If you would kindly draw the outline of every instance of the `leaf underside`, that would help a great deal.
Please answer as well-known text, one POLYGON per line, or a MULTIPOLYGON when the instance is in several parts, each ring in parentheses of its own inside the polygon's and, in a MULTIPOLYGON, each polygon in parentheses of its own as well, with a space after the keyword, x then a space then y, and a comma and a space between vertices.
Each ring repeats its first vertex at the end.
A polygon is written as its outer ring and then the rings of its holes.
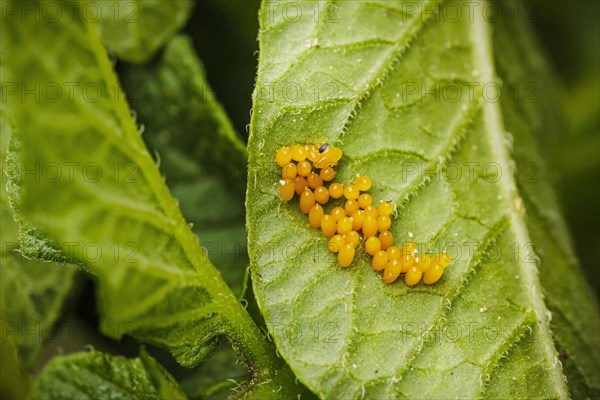
POLYGON ((238 306, 235 298, 227 289, 186 224, 143 143, 105 52, 93 28, 78 10, 71 20, 35 23, 30 20, 12 19, 2 26, 2 49, 10 60, 6 65, 6 80, 23 85, 78 81, 78 88, 93 86, 99 90, 93 98, 84 90, 74 90, 71 96, 64 94, 56 102, 43 97, 32 103, 20 103, 18 95, 8 99, 8 110, 18 129, 11 143, 9 170, 13 200, 22 219, 38 228, 72 258, 85 265, 98 279, 100 286, 101 323, 103 332, 117 338, 127 334, 170 350, 181 364, 193 366, 212 351, 224 329, 223 314, 238 306), (38 52, 22 51, 18 43, 34 43, 45 51, 38 52), (43 175, 44 168, 50 165, 58 166, 62 174, 53 177, 43 175), (38 168, 38 179, 21 172, 38 168), (70 40, 57 42, 53 34, 62 35, 70 40), (46 61, 60 59, 63 66, 46 61), (51 49, 54 58, 43 57, 51 49))
POLYGON ((0 163, 2 167, 0 194, 0 235, 1 241, 0 256, 1 260, 0 275, 0 310, 3 326, 3 340, 14 342, 21 365, 21 372, 27 373, 33 370, 43 343, 52 338, 53 331, 63 305, 72 288, 75 271, 75 267, 59 263, 28 259, 23 256, 19 238, 19 226, 10 207, 6 184, 5 165, 9 139, 12 133, 12 127, 3 112, 0 116, 0 163))
POLYGON ((136 398, 141 399, 185 399, 172 376, 143 350, 139 358, 129 359, 94 351, 85 353, 76 353, 65 356, 57 356, 46 366, 36 381, 32 391, 32 398, 39 399, 97 399, 101 398, 120 399, 136 398))
MULTIPOLYGON (((249 250, 254 288, 259 305, 279 350, 301 381, 324 398, 475 398, 565 398, 570 393, 597 393, 600 383, 597 376, 598 315, 594 300, 582 279, 544 177, 533 184, 513 175, 514 164, 541 163, 535 151, 534 132, 542 110, 513 97, 520 75, 502 76, 520 60, 510 57, 510 65, 495 66, 508 56, 519 23, 491 22, 481 16, 486 3, 478 3, 470 13, 467 4, 393 1, 303 2, 301 17, 292 20, 287 12, 292 3, 264 3, 261 14, 260 57, 249 148, 248 207, 249 250), (357 172, 372 177, 374 201, 391 200, 400 205, 391 229, 397 241, 412 241, 433 252, 446 248, 454 261, 437 285, 409 288, 402 282, 385 286, 361 251, 349 269, 340 268, 319 231, 311 229, 295 201, 285 205, 278 197, 279 172, 273 157, 278 146, 323 141, 340 146, 345 154, 338 167, 338 180, 348 185, 357 172), (490 99, 489 85, 504 83, 501 101, 490 99), (562 369, 557 349, 568 354, 569 366, 562 369), (563 374, 577 382, 582 388, 567 387, 563 374), (461 12, 462 18, 450 18, 452 8, 461 12)), ((508 12, 509 4, 495 3, 508 12)))

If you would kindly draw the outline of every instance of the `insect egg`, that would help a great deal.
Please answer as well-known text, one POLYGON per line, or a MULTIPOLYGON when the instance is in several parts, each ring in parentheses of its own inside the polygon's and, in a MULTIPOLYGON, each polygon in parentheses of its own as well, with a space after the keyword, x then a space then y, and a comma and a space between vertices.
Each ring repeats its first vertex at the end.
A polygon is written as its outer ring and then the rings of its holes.
POLYGON ((365 210, 366 215, 370 215, 374 218, 376 218, 379 216, 378 209, 372 205, 370 205, 366 207, 365 210))
POLYGON ((358 189, 363 192, 368 191, 371 187, 372 183, 370 178, 366 176, 360 176, 355 179, 355 184, 358 189))
POLYGON ((418 257, 418 260, 416 260, 415 265, 419 267, 423 273, 424 272, 430 267, 431 263, 432 260, 430 256, 426 254, 423 254, 418 257))
POLYGON ((370 194, 364 193, 365 194, 361 194, 358 198, 358 203, 360 207, 364 209, 372 204, 372 198, 370 194))
POLYGON ((413 286, 417 284, 421 279, 423 273, 422 272, 420 268, 416 266, 411 266, 406 273, 405 278, 405 283, 409 286, 413 286))
POLYGON ((402 253, 400 249, 396 246, 391 246, 386 250, 389 260, 397 259, 398 261, 401 257, 402 253))
POLYGON ((343 196, 344 190, 344 189, 342 185, 338 183, 334 183, 329 186, 329 190, 330 196, 334 199, 338 199, 343 196))
POLYGON ((323 185, 323 181, 317 172, 313 172, 308 175, 307 180, 308 185, 313 189, 315 189, 323 185))
POLYGON ((373 236, 367 239, 365 243, 365 249, 368 254, 372 256, 374 256, 377 252, 381 250, 381 243, 380 241, 377 237, 373 236))
POLYGON ((393 234, 388 230, 381 232, 378 237, 381 243, 381 246, 382 250, 386 250, 393 245, 393 234))
POLYGON ((297 167, 298 175, 303 176, 301 177, 306 177, 310 174, 312 170, 312 166, 310 162, 305 160, 298 163, 297 167))
POLYGON ((379 232, 388 231, 391 226, 391 220, 389 216, 381 216, 377 217, 377 228, 379 232))
POLYGON ((345 234, 351 231, 352 229, 352 218, 348 217, 344 217, 337 221, 337 232, 340 234, 345 234))
POLYGON ((296 164, 292 163, 287 163, 282 169, 282 177, 287 180, 292 180, 296 178, 297 174, 297 168, 296 164))
POLYGON ((375 235, 377 232, 377 223, 375 219, 371 215, 367 215, 364 220, 363 223, 362 228, 363 234, 365 238, 368 238, 375 235))
POLYGON ((351 215, 355 212, 359 210, 359 206, 357 201, 353 200, 347 200, 344 207, 345 210, 347 215, 351 215))
POLYGON ((314 193, 316 201, 321 204, 326 204, 329 200, 329 194, 328 189, 323 186, 321 186, 316 188, 314 193))
POLYGON ((321 226, 321 221, 324 215, 324 211, 322 206, 318 204, 316 204, 310 209, 309 214, 309 224, 314 228, 320 228, 321 226))
POLYGON ((391 215, 394 209, 394 208, 393 204, 389 201, 385 201, 387 202, 381 202, 378 207, 378 209, 379 215, 386 216, 387 216, 391 215))
POLYGON ((354 258, 355 254, 355 249, 353 245, 351 244, 345 244, 340 247, 338 254, 338 260, 339 264, 343 267, 348 267, 352 262, 354 258))
POLYGON ((424 283, 429 285, 437 282, 441 277, 444 271, 444 268, 439 264, 434 264, 431 266, 424 272, 423 277, 423 281, 424 283))
POLYGON ((295 189, 296 194, 300 196, 308 186, 308 184, 305 178, 297 176, 294 181, 295 189))
POLYGON ((345 188, 344 189, 344 196, 349 200, 357 200, 357 199, 359 195, 359 191, 357 187, 353 185, 350 185, 345 188))
POLYGON ((307 155, 307 150, 305 146, 299 145, 294 145, 291 150, 292 152, 292 159, 298 162, 303 161, 306 159, 307 155))
POLYGON ((292 152, 290 148, 286 147, 282 147, 277 150, 276 155, 276 162, 281 168, 292 161, 292 152))
POLYGON ((306 189, 302 194, 300 197, 300 207, 301 211, 305 214, 308 214, 313 206, 314 206, 316 202, 315 197, 313 193, 310 189, 306 189))
POLYGON ((331 252, 337 253, 344 244, 346 244, 345 239, 341 236, 343 235, 335 235, 329 240, 328 245, 328 247, 331 252))
POLYGON ((326 214, 322 217, 321 222, 321 228, 322 232, 325 237, 329 237, 333 236, 336 232, 337 228, 337 223, 333 216, 328 214, 326 214))
POLYGON ((344 238, 346 242, 356 246, 360 243, 360 237, 359 235, 356 231, 352 230, 343 235, 344 238))
POLYGON ((323 181, 330 181, 335 177, 336 173, 335 169, 331 166, 327 166, 320 170, 320 176, 323 181))
POLYGON ((347 215, 344 209, 340 207, 334 207, 331 212, 332 217, 334 218, 336 222, 343 218, 347 216, 347 215))
POLYGON ((386 266, 388 262, 388 256, 386 252, 382 250, 380 250, 374 254, 372 261, 372 268, 377 271, 379 271, 383 270, 386 266))
POLYGON ((291 181, 287 181, 284 180, 280 181, 280 194, 281 198, 285 201, 290 201, 293 197, 295 192, 294 189, 295 184, 291 181))
POLYGON ((383 281, 388 284, 393 283, 397 279, 401 272, 401 266, 399 261, 395 259, 391 259, 387 264, 384 270, 383 277, 383 281))
POLYGON ((357 210, 351 215, 353 219, 353 230, 355 231, 359 231, 362 227, 365 217, 365 212, 362 210, 357 210))

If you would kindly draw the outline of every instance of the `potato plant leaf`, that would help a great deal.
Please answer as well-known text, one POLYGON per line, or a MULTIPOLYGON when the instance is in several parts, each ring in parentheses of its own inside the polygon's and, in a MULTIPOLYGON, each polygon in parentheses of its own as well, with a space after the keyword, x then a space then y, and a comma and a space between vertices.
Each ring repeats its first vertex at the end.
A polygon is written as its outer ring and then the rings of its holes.
MULTIPOLYGON (((185 366, 194 366, 213 351, 220 335, 225 334, 251 374, 252 379, 244 388, 243 394, 258 393, 264 396, 284 389, 292 397, 298 390, 293 376, 212 265, 179 210, 144 144, 105 51, 94 28, 77 8, 72 18, 58 21, 14 18, 2 24, 2 51, 7 60, 3 78, 21 88, 31 86, 64 85, 69 82, 77 82, 73 90, 57 98, 44 94, 26 103, 22 102, 20 89, 7 98, 8 112, 18 129, 11 141, 10 182, 21 189, 9 194, 16 196, 22 218, 40 229, 69 256, 84 264, 98 278, 102 329, 105 334, 119 339, 125 334, 170 350, 179 363, 185 366), (50 166, 57 167, 61 174, 48 175, 44 170, 50 166), (25 50, 17 43, 36 43, 25 50), (59 42, 54 39, 55 33, 66 39, 59 42), (36 169, 38 174, 34 176, 25 172, 36 169)), ((56 3, 66 9, 67 3, 56 3)))
POLYGON ((137 398, 142 399, 186 399, 185 395, 181 392, 175 380, 158 362, 143 350, 138 358, 129 359, 119 356, 113 356, 97 351, 91 351, 55 357, 42 371, 35 383, 32 390, 32 398, 39 399, 98 399, 102 398, 119 399, 137 398))
POLYGON ((12 342, 16 350, 24 374, 31 372, 37 361, 40 350, 45 341, 51 339, 54 332, 55 325, 66 299, 72 288, 76 268, 71 265, 25 258, 19 243, 19 228, 9 204, 8 194, 6 190, 6 158, 9 140, 12 133, 12 128, 6 116, 3 112, 0 116, 0 160, 2 168, 0 191, 0 311, 2 317, 2 341, 12 342))
POLYGON ((261 10, 260 55, 249 146, 248 207, 249 250, 254 290, 267 324, 280 352, 302 382, 323 398, 568 398, 570 394, 598 394, 598 310, 581 275, 562 222, 552 198, 535 142, 545 112, 556 112, 525 102, 519 64, 526 44, 518 44, 525 14, 516 12, 508 2, 367 1, 302 3, 264 2, 261 10), (408 287, 401 281, 386 286, 361 252, 350 268, 341 269, 321 232, 310 228, 296 201, 285 203, 278 198, 279 170, 273 159, 278 146, 326 141, 342 148, 344 155, 338 167, 338 181, 348 184, 358 172, 372 177, 374 201, 392 200, 400 205, 391 230, 398 242, 417 242, 424 251, 448 250, 454 261, 437 285, 408 287), (500 10, 502 17, 490 18, 490 5, 500 10), (536 182, 529 182, 524 175, 539 170, 536 182))
POLYGON ((217 266, 231 289, 237 294, 241 293, 248 263, 245 226, 244 195, 246 184, 245 170, 247 161, 245 145, 234 130, 230 121, 207 82, 202 65, 196 54, 188 37, 182 35, 174 38, 168 43, 158 59, 146 65, 130 65, 123 68, 122 78, 127 97, 136 113, 138 122, 144 126, 144 139, 150 149, 155 151, 161 170, 187 221, 193 224, 192 229, 198 236, 212 263, 217 266))
POLYGON ((189 0, 173 0, 169 1, 159 0, 130 0, 126 1, 116 1, 82 2, 83 16, 95 24, 103 42, 118 58, 131 62, 142 63, 148 61, 186 22, 193 7, 193 2, 189 0))

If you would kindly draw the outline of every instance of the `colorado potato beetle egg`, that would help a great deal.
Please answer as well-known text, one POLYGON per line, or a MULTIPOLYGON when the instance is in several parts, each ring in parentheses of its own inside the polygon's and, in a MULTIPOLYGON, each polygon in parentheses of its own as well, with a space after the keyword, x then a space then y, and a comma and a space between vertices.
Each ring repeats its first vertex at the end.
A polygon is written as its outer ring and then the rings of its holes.
POLYGON ((397 259, 393 259, 389 261, 385 267, 383 275, 383 281, 386 283, 393 283, 399 276, 401 272, 401 267, 400 263, 397 259))
POLYGON ((423 254, 418 257, 418 260, 416 260, 415 265, 419 267, 420 268, 422 272, 424 272, 430 267, 431 263, 432 260, 430 256, 426 254, 423 254))
POLYGON ((283 179, 289 180, 293 180, 296 178, 297 174, 297 168, 296 164, 292 163, 287 163, 282 169, 282 175, 283 179))
POLYGON ((344 190, 344 189, 342 185, 338 183, 333 183, 329 186, 329 190, 330 196, 334 199, 338 199, 343 196, 344 190))
POLYGON ((365 238, 366 239, 372 236, 375 236, 377 232, 377 224, 376 220, 373 216, 369 215, 366 215, 362 225, 362 231, 365 238))
POLYGON ((313 189, 315 189, 323 185, 323 181, 319 175, 315 172, 311 172, 307 177, 307 182, 309 187, 313 189))
POLYGON ((381 250, 381 244, 380 240, 376 237, 375 236, 371 236, 366 240, 365 245, 365 250, 369 255, 374 256, 377 252, 381 250))
POLYGON ((322 186, 316 188, 314 193, 316 201, 321 204, 326 204, 329 200, 329 196, 330 198, 329 192, 326 187, 322 186))
POLYGON ((308 186, 307 180, 302 177, 296 177, 294 181, 295 191, 295 193, 299 196, 301 195, 308 186))
POLYGON ((408 286, 413 286, 417 284, 421 279, 423 273, 422 272, 420 268, 416 266, 411 266, 406 273, 405 277, 405 281, 408 286))
POLYGON ((306 159, 307 155, 307 150, 305 146, 299 145, 294 145, 291 150, 292 152, 292 159, 298 162, 303 161, 306 159))
POLYGON ((330 181, 335 178, 336 172, 331 166, 327 166, 320 170, 320 176, 323 181, 330 181))
POLYGON ((348 217, 344 217, 337 221, 337 232, 340 234, 344 234, 349 233, 352 229, 352 218, 348 217))
POLYGON ((383 270, 386 266, 388 262, 388 256, 386 252, 382 250, 380 250, 374 254, 372 261, 372 268, 377 271, 379 271, 383 270))
POLYGON ((372 204, 372 198, 370 194, 364 193, 365 194, 361 194, 358 198, 358 203, 360 207, 364 209, 372 204))
POLYGON ((292 161, 292 152, 290 148, 286 147, 282 147, 277 150, 276 155, 276 162, 281 168, 292 161))
POLYGON ((384 230, 386 231, 381 232, 378 237, 381 243, 381 246, 382 250, 386 250, 393 245, 393 234, 388 230, 384 230))
POLYGON ((306 188, 300 197, 300 207, 301 211, 305 214, 308 214, 313 206, 315 205, 316 201, 315 197, 313 193, 310 189, 306 188))
POLYGON ((329 250, 335 253, 337 253, 341 247, 345 244, 346 244, 345 239, 341 236, 343 235, 335 235, 329 240, 328 245, 329 250))
POLYGON ((391 260, 395 259, 400 260, 402 253, 400 249, 396 246, 391 246, 386 250, 389 260, 391 260))
POLYGON ((357 200, 359 195, 359 191, 357 187, 354 185, 350 185, 345 188, 344 189, 344 196, 349 200, 357 200))
POLYGON ((351 215, 353 219, 353 230, 358 232, 362 227, 365 217, 365 212, 362 210, 357 210, 351 215))
POLYGON ((352 262, 354 258, 355 254, 355 249, 353 245, 351 244, 346 243, 340 247, 338 254, 338 260, 339 264, 343 267, 348 267, 352 262))
POLYGON ((434 264, 431 266, 424 272, 423 277, 423 281, 424 283, 429 285, 437 282, 441 277, 444 271, 444 268, 439 264, 434 264))
POLYGON ((355 185, 359 190, 363 192, 368 191, 371 187, 372 183, 370 178, 366 176, 360 176, 355 179, 355 185))
POLYGON ((325 237, 329 237, 333 236, 336 232, 337 228, 337 222, 332 215, 326 214, 322 217, 321 222, 321 228, 322 232, 325 237))
POLYGON ((393 204, 389 201, 385 201, 387 202, 381 202, 378 207, 378 211, 379 215, 386 216, 387 216, 391 215, 394 209, 394 208, 393 204))
POLYGON ((394 205, 389 201, 382 201, 375 207, 371 194, 363 193, 372 187, 371 178, 359 174, 351 185, 344 187, 341 183, 333 182, 326 188, 323 184, 334 179, 336 175, 335 167, 342 156, 341 150, 325 143, 320 146, 314 145, 296 145, 278 148, 275 156, 276 162, 281 168, 280 196, 283 201, 291 201, 296 193, 300 196, 299 206, 302 213, 307 214, 309 226, 319 228, 324 236, 329 238, 327 245, 330 251, 337 253, 337 259, 340 266, 345 268, 351 265, 356 255, 356 247, 364 243, 365 254, 370 256, 373 270, 383 272, 383 283, 392 284, 402 273, 407 286, 413 286, 422 281, 426 284, 436 283, 442 276, 445 268, 453 262, 447 253, 433 255, 419 254, 416 243, 406 243, 400 248, 394 245, 394 237, 390 230, 394 205), (342 204, 338 201, 329 214, 325 214, 324 206, 332 199, 336 199, 345 198, 342 204))
POLYGON ((352 230, 343 235, 344 238, 346 242, 352 244, 356 247, 360 242, 360 236, 356 231, 352 230))
POLYGON ((280 197, 285 201, 290 201, 293 197, 295 193, 295 187, 294 183, 295 182, 282 180, 281 182, 280 180, 280 197))
POLYGON ((379 232, 387 231, 390 229, 391 225, 391 220, 389 216, 381 216, 381 215, 377 217, 377 228, 379 232))
POLYGON ((310 162, 305 160, 298 163, 297 167, 298 175, 303 176, 301 177, 306 177, 310 174, 312 170, 312 166, 310 162))
POLYGON ((355 212, 359 210, 359 206, 357 201, 353 200, 347 200, 344 206, 345 212, 346 210, 347 215, 351 215, 355 212))
POLYGON ((320 228, 321 226, 321 221, 324 215, 324 211, 322 206, 318 204, 316 204, 310 209, 309 214, 309 223, 312 227, 316 228, 320 228))
POLYGON ((334 207, 331 211, 331 215, 332 215, 336 222, 343 218, 347 216, 346 212, 345 211, 342 207, 334 207))

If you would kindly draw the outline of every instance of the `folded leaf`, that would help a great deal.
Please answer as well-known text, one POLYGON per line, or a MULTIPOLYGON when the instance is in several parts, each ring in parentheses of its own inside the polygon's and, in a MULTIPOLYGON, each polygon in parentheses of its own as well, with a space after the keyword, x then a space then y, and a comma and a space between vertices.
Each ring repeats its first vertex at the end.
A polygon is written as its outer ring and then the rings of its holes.
POLYGON ((6 186, 6 158, 9 139, 12 133, 12 127, 3 112, 0 116, 0 162, 3 168, 0 189, 0 258, 1 262, 0 273, 0 314, 2 314, 2 333, 3 341, 10 341, 15 347, 20 363, 19 368, 24 375, 32 372, 43 344, 53 339, 54 329, 66 299, 72 288, 76 270, 74 266, 60 263, 29 259, 24 256, 19 241, 19 227, 10 208, 6 186))
MULTIPOLYGON (((515 169, 540 167, 531 130, 539 128, 530 115, 546 111, 525 104, 515 88, 502 85, 495 69, 502 58, 511 61, 497 69, 504 75, 522 60, 509 52, 519 38, 506 23, 489 18, 490 3, 375 1, 326 3, 264 2, 261 15, 260 57, 249 148, 248 230, 251 267, 256 297, 278 349, 302 382, 323 398, 566 398, 581 391, 567 385, 557 349, 568 348, 567 354, 593 394, 600 385, 593 375, 600 365, 595 355, 584 354, 596 346, 598 334, 598 309, 579 273, 546 181, 531 185, 515 169), (349 269, 341 269, 320 231, 312 230, 295 203, 285 204, 278 198, 279 169, 273 162, 278 146, 326 141, 340 147, 344 152, 336 179, 348 185, 357 173, 372 177, 374 201, 391 200, 400 205, 391 229, 398 242, 416 242, 430 252, 448 251, 454 260, 439 283, 408 288, 402 281, 386 286, 364 256, 357 258, 349 269)), ((515 18, 509 4, 496 2, 504 18, 515 18)), ((511 75, 504 84, 525 84, 511 75)))
POLYGON ((170 41, 159 59, 145 66, 132 65, 125 67, 122 76, 123 86, 140 123, 145 129, 143 137, 150 149, 154 150, 169 187, 178 202, 185 219, 193 224, 192 230, 198 236, 212 263, 219 268, 225 280, 236 294, 240 294, 248 263, 246 239, 244 201, 246 182, 246 149, 205 78, 203 68, 187 36, 177 36, 170 41))
POLYGON ((79 353, 55 357, 43 370, 33 386, 32 398, 39 399, 127 399, 131 398, 146 399, 185 399, 176 382, 170 374, 155 360, 145 352, 141 353, 139 358, 129 359, 118 356, 113 356, 96 351, 91 352, 79 353))

